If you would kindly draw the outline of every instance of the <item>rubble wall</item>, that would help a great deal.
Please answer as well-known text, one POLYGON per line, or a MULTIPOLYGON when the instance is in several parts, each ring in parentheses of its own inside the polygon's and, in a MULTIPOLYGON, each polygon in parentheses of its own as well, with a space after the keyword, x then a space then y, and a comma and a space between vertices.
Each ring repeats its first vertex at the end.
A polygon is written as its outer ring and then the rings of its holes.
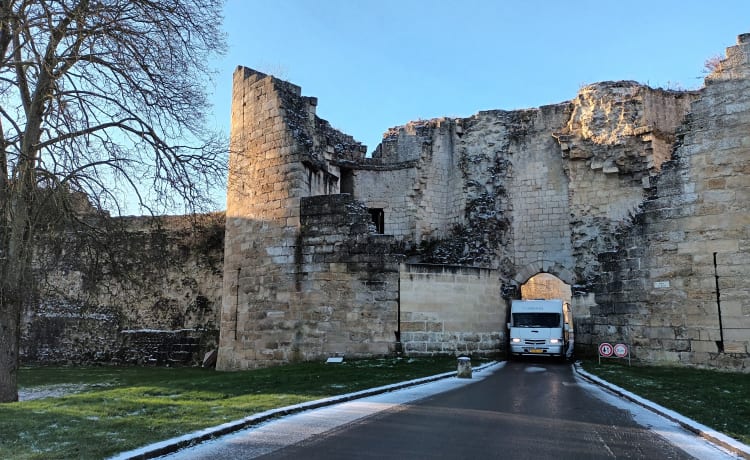
POLYGON ((215 348, 218 338, 218 323, 223 265, 224 214, 193 217, 119 218, 98 217, 88 222, 85 231, 68 230, 48 236, 37 252, 36 264, 39 282, 36 288, 36 301, 25 310, 21 343, 22 362, 51 364, 90 363, 185 365, 199 363, 206 351, 215 348))
POLYGON ((419 121, 388 130, 372 159, 366 159, 355 168, 354 196, 372 207, 386 209, 385 230, 416 250, 419 262, 468 265, 500 269, 500 277, 518 287, 541 268, 564 278, 566 282, 590 287, 597 272, 597 254, 612 247, 611 235, 634 214, 647 195, 649 178, 657 174, 671 146, 677 127, 698 94, 655 90, 633 82, 606 82, 584 87, 574 101, 539 108, 513 111, 485 111, 468 118, 419 121))
MULTIPOLYGON (((462 121, 464 134, 458 142, 458 150, 463 159, 466 195, 466 227, 472 229, 482 229, 480 233, 475 232, 469 245, 474 247, 475 263, 501 269, 501 275, 505 282, 515 279, 519 269, 543 260, 548 266, 569 267, 572 261, 568 206, 568 185, 559 146, 551 134, 565 122, 568 109, 567 103, 536 109, 513 111, 485 111, 462 121)), ((519 285, 527 280, 515 280, 519 285)))
POLYGON ((579 284, 590 286, 599 274, 598 253, 612 250, 616 245, 612 238, 621 226, 628 224, 648 195, 651 178, 659 174, 661 165, 670 154, 676 131, 697 96, 696 92, 675 92, 649 88, 632 82, 604 82, 583 87, 572 102, 570 115, 564 126, 554 134, 560 145, 567 175, 569 179, 571 242, 579 284))
POLYGON ((354 196, 371 208, 382 208, 385 214, 385 233, 394 235, 397 239, 410 241, 415 244, 447 237, 454 225, 461 223, 464 210, 463 187, 464 180, 459 166, 460 158, 456 153, 454 144, 457 138, 455 122, 449 119, 440 119, 427 122, 414 122, 390 130, 384 134, 382 142, 371 158, 365 159, 355 166, 354 196))

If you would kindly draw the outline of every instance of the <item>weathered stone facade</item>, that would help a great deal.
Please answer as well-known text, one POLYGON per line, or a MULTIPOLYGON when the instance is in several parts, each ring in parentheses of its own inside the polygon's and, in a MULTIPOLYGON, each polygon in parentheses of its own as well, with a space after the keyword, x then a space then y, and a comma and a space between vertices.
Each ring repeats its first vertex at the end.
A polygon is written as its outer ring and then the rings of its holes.
POLYGON ((421 121, 390 129, 370 159, 362 146, 315 115, 316 99, 301 96, 301 88, 240 66, 235 73, 230 174, 219 368, 244 368, 341 353, 358 355, 385 354, 401 348, 408 353, 460 353, 501 351, 504 346, 505 299, 520 295, 520 287, 539 272, 554 275, 572 287, 579 351, 584 352, 601 340, 629 340, 636 358, 657 362, 674 362, 747 370, 749 326, 748 294, 740 279, 747 271, 748 210, 748 38, 743 35, 702 91, 679 92, 654 89, 632 82, 607 82, 585 86, 573 101, 522 111, 487 111, 468 118, 421 121), (470 298, 432 296, 453 276, 449 291, 470 291, 470 298), (481 290, 472 277, 456 278, 450 271, 480 273, 481 290), (420 263, 444 265, 433 273, 420 263), (723 325, 718 325, 717 302, 721 305, 723 325))
POLYGON ((394 249, 395 238, 371 234, 369 224, 371 217, 366 208, 352 200, 350 195, 337 195, 347 169, 331 162, 334 157, 343 163, 364 156, 365 148, 315 116, 316 99, 300 96, 300 87, 239 67, 234 76, 232 136, 226 231, 224 289, 218 369, 255 367, 297 360, 308 360, 341 353, 351 356, 385 355, 394 352, 397 319, 398 273, 401 252, 394 249))
POLYGON ((176 364, 193 364, 201 360, 205 351, 215 348, 218 340, 218 321, 223 263, 224 215, 217 214, 194 217, 125 218, 113 219, 102 216, 87 216, 86 229, 80 232, 71 227, 50 236, 38 252, 37 263, 40 281, 35 290, 38 301, 27 308, 24 316, 20 358, 27 363, 65 363, 176 364))
POLYGON ((750 255, 750 35, 742 35, 700 91, 680 92, 649 88, 634 82, 604 82, 583 87, 573 100, 534 109, 482 111, 471 117, 412 122, 389 130, 370 158, 365 147, 315 115, 316 98, 302 96, 300 87, 240 66, 234 73, 230 165, 225 226, 215 221, 209 234, 197 235, 178 218, 160 218, 161 228, 150 230, 142 219, 126 220, 122 239, 111 245, 120 270, 102 269, 102 254, 73 237, 53 267, 39 265, 45 280, 39 287, 39 301, 28 309, 23 349, 25 361, 62 362, 189 362, 214 344, 220 324, 218 369, 230 370, 317 359, 339 354, 355 357, 403 354, 492 354, 504 351, 508 300, 522 296, 569 296, 575 317, 577 352, 588 353, 601 341, 631 342, 634 358, 650 362, 705 366, 745 371, 750 370, 750 290, 746 286, 750 255))
POLYGON ((741 35, 737 46, 728 49, 726 58, 707 81, 685 122, 678 131, 672 159, 663 165, 661 174, 654 178, 650 196, 632 222, 618 234, 612 252, 601 254, 603 272, 597 287, 598 307, 592 309, 594 341, 612 337, 632 342, 638 356, 644 360, 706 365, 747 370, 750 366, 750 289, 747 282, 750 267, 750 35, 741 35))

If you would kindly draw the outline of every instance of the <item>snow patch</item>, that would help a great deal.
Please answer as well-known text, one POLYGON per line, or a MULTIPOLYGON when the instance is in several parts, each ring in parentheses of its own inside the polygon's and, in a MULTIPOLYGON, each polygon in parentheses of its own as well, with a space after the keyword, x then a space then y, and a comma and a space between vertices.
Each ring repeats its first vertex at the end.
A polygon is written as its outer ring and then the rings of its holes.
POLYGON ((85 391, 95 388, 99 388, 109 386, 109 385, 97 383, 98 384, 65 384, 47 385, 32 387, 20 388, 18 392, 19 397, 19 401, 25 401, 56 397, 60 397, 85 391))

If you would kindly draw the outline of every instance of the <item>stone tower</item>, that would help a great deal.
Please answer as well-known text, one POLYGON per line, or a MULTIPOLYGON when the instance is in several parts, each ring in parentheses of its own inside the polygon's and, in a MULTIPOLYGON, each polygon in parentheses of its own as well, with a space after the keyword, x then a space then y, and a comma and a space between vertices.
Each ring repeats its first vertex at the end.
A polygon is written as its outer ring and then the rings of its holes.
POLYGON ((315 114, 316 98, 302 96, 300 87, 244 67, 238 67, 234 74, 225 246, 225 262, 218 369, 242 369, 317 358, 339 353, 371 355, 387 353, 394 342, 398 277, 398 258, 387 249, 393 238, 371 234, 369 210, 353 200, 350 194, 338 195, 348 181, 346 165, 363 159, 367 149, 352 138, 337 131, 315 114))

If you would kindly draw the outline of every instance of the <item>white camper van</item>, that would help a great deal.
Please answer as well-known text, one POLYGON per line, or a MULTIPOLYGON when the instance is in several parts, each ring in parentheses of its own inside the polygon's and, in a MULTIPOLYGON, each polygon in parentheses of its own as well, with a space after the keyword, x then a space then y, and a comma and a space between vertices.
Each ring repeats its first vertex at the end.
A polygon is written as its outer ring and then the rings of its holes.
POLYGON ((541 355, 556 356, 564 359, 572 352, 573 346, 572 340, 573 326, 569 304, 559 299, 549 300, 512 300, 510 319, 508 325, 510 342, 509 357, 525 355, 541 355))

